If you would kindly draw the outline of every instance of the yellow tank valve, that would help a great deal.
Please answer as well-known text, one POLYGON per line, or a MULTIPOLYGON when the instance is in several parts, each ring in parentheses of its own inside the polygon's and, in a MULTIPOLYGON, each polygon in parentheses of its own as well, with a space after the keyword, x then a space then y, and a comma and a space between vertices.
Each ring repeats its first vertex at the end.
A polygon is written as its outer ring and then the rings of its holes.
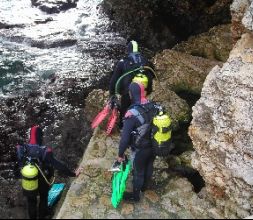
POLYGON ((146 90, 148 86, 148 77, 146 75, 142 74, 138 74, 133 78, 132 82, 137 83, 139 83, 143 85, 146 90))

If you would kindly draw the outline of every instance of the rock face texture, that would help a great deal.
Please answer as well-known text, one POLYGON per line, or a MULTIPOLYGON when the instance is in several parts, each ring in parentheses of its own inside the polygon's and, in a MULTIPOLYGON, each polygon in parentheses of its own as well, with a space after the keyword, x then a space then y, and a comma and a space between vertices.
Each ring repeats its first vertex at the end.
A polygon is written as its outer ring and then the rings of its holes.
MULTIPOLYGON (((192 163, 193 167, 200 171, 206 182, 206 186, 208 197, 216 203, 216 207, 220 209, 226 218, 244 218, 253 214, 253 193, 252 189, 253 183, 253 123, 252 119, 253 113, 252 107, 253 95, 253 47, 252 18, 253 6, 246 8, 245 13, 242 17, 243 23, 248 33, 244 34, 235 46, 227 62, 221 67, 215 67, 208 75, 201 94, 201 98, 193 108, 193 120, 189 132, 196 150, 192 163)), ((233 7, 240 2, 235 1, 233 7)), ((242 5, 246 1, 240 1, 242 5)))
POLYGON ((47 14, 59 13, 62 11, 68 10, 68 9, 76 7, 77 5, 78 0, 42 0, 31 0, 32 4, 32 5, 37 7, 44 12, 49 13, 47 14))
MULTIPOLYGON (((232 29, 231 27, 234 43, 235 43, 239 40, 241 36, 246 30, 245 26, 242 23, 242 19, 244 18, 246 11, 249 7, 252 0, 234 0, 232 5, 231 6, 232 24, 232 29)), ((252 16, 251 17, 252 19, 252 16)))
POLYGON ((229 7, 233 0, 210 0, 206 1, 200 0, 190 1, 192 0, 170 1, 146 0, 139 0, 135 1, 129 0, 119 1, 111 0, 105 0, 103 5, 106 11, 116 23, 117 29, 121 31, 127 38, 134 38, 146 43, 149 48, 156 49, 160 49, 169 48, 180 40, 185 40, 190 36, 208 31, 212 27, 221 24, 230 22, 230 12, 229 7))
MULTIPOLYGON (((105 136, 104 131, 98 129, 91 140, 81 164, 84 168, 84 172, 73 182, 65 200, 55 219, 193 219, 198 218, 202 219, 211 218, 222 218, 217 209, 214 208, 210 202, 206 201, 205 197, 198 196, 193 190, 193 186, 184 178, 176 177, 166 172, 168 165, 162 159, 157 159, 155 163, 154 184, 154 189, 150 189, 141 195, 141 202, 134 204, 122 201, 118 208, 114 209, 111 204, 111 182, 112 172, 107 172, 117 154, 117 147, 119 143, 119 134, 117 133, 110 137, 105 136)), ((128 191, 132 190, 131 176, 128 181, 128 191)))
POLYGON ((253 1, 251 0, 248 1, 251 3, 251 4, 249 8, 248 8, 242 21, 244 26, 248 29, 248 30, 253 31, 253 18, 252 14, 253 10, 253 1))
POLYGON ((231 25, 229 24, 227 25, 222 25, 212 28, 206 33, 201 34, 197 36, 193 36, 189 38, 186 42, 183 42, 173 47, 174 50, 192 55, 192 56, 196 56, 205 58, 213 60, 218 60, 224 62, 228 59, 230 51, 232 50, 233 46, 232 42, 231 25))
POLYGON ((158 77, 162 85, 167 86, 171 90, 177 92, 182 91, 188 91, 196 94, 200 94, 202 87, 207 75, 213 67, 220 64, 223 64, 216 61, 213 61, 199 57, 194 56, 172 50, 165 50, 155 56, 154 60, 158 77))

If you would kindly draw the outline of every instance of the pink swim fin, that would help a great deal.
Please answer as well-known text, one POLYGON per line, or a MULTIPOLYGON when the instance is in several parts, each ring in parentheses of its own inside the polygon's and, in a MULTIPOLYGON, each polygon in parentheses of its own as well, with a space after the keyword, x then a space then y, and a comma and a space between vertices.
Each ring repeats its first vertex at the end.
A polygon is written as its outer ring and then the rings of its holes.
POLYGON ((108 105, 106 105, 104 109, 99 113, 93 121, 91 127, 92 125, 92 129, 94 129, 100 125, 103 120, 105 120, 105 119, 109 113, 110 111, 110 106, 108 105))
POLYGON ((116 124, 118 115, 118 111, 117 108, 114 108, 108 122, 106 130, 106 134, 109 135, 110 135, 112 131, 116 124))

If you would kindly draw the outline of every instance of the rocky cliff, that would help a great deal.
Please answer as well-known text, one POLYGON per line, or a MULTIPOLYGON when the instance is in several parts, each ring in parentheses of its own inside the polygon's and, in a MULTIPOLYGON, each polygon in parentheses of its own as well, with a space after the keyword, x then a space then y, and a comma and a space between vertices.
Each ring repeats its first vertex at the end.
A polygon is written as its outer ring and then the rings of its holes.
POLYGON ((128 38, 134 38, 143 43, 152 49, 161 49, 168 48, 183 40, 187 40, 188 36, 199 34, 208 31, 210 28, 219 24, 230 23, 231 20, 229 7, 232 2, 232 0, 183 0, 178 1, 174 0, 169 1, 147 0, 135 0, 137 1, 127 0, 122 1, 120 0, 105 0, 103 5, 106 12, 115 22, 117 29, 121 31, 122 34, 128 38))
POLYGON ((209 199, 213 201, 226 218, 243 218, 253 214, 253 199, 252 195, 253 177, 253 140, 252 136, 253 126, 252 118, 253 114, 252 106, 253 96, 253 34, 252 30, 253 23, 252 19, 253 7, 252 1, 241 1, 235 1, 231 7, 233 16, 232 31, 234 40, 240 38, 233 49, 227 62, 221 67, 215 67, 208 75, 201 93, 201 98, 193 108, 193 120, 189 132, 192 139, 195 150, 192 163, 193 167, 200 171, 206 183, 206 188, 209 199))

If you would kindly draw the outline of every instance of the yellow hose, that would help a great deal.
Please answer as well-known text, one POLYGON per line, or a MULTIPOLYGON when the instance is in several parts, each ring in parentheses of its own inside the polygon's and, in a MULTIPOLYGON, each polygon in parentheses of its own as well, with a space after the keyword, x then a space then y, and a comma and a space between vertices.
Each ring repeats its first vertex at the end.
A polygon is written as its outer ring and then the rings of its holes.
POLYGON ((40 172, 46 182, 49 186, 52 186, 54 184, 55 180, 55 176, 54 175, 52 183, 50 183, 40 168, 36 163, 35 165, 40 172))

